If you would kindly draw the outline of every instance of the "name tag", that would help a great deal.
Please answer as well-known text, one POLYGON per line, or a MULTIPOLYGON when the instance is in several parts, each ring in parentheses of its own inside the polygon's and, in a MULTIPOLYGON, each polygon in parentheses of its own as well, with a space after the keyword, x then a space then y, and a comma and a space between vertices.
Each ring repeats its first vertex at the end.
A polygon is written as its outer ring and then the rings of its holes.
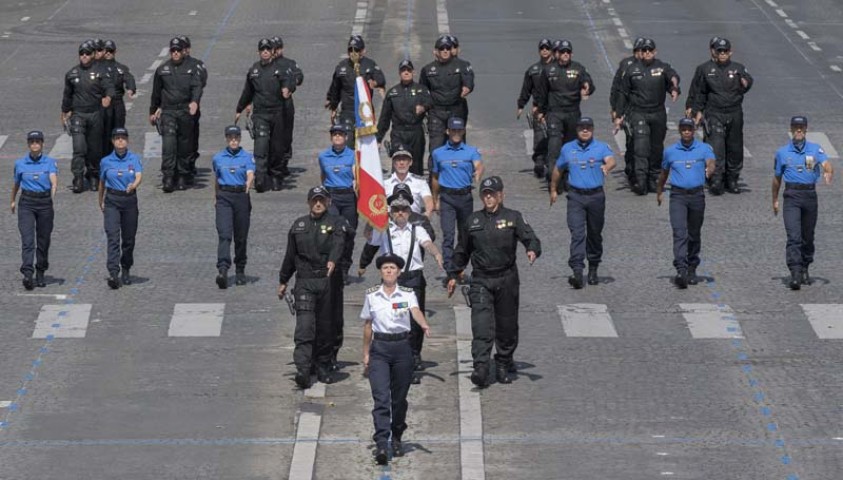
POLYGON ((123 176, 123 172, 119 171, 118 170, 117 175, 118 177, 122 177, 123 176))
POLYGON ((451 162, 451 167, 456 168, 458 166, 458 162, 454 161, 451 162))
POLYGON ((40 177, 40 175, 36 174, 34 174, 33 177, 34 180, 38 180, 40 177))
POLYGON ((336 167, 333 167, 333 172, 335 173, 339 173, 341 169, 342 168, 338 166, 334 166, 336 167))
POLYGON ((234 167, 230 168, 229 167, 229 172, 232 174, 236 173, 236 168, 232 168, 234 167))
POLYGON ((693 165, 693 162, 691 161, 686 161, 685 164, 686 169, 691 169, 693 165))

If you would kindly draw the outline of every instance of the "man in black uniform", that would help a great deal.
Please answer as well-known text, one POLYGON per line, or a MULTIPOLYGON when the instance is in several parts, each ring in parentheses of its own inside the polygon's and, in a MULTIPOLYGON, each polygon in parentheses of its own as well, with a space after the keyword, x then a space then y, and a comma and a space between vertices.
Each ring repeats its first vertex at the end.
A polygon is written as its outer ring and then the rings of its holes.
POLYGON ((518 343, 518 316, 520 283, 516 263, 517 245, 519 241, 525 246, 527 257, 531 265, 541 254, 541 245, 533 230, 523 218, 520 212, 506 208, 502 204, 504 197, 502 180, 496 176, 485 178, 481 184, 481 196, 485 207, 470 216, 459 238, 459 242, 454 254, 447 287, 449 296, 453 294, 456 287, 456 278, 460 276, 470 260, 473 268, 469 293, 473 339, 472 343, 473 371, 471 381, 479 387, 488 386, 489 363, 492 347, 496 344, 496 376, 499 383, 511 383, 510 373, 515 371, 513 355, 518 343))
POLYGON ((307 196, 311 213, 295 220, 288 236, 287 247, 279 275, 278 297, 284 299, 289 280, 296 274, 296 283, 293 293, 295 301, 296 317, 294 361, 297 370, 295 381, 302 388, 309 388, 311 370, 315 366, 319 382, 332 383, 331 370, 331 360, 334 337, 332 317, 333 312, 331 275, 339 275, 336 267, 343 250, 346 221, 340 217, 331 215, 327 211, 330 201, 330 193, 321 186, 310 189, 307 196))
POLYGON ((725 184, 725 191, 736 194, 740 193, 738 181, 743 164, 743 115, 742 104, 744 95, 750 90, 753 84, 753 78, 742 64, 731 61, 731 45, 728 39, 718 38, 714 46, 716 58, 700 66, 704 73, 694 79, 697 85, 691 84, 690 91, 695 92, 692 110, 696 123, 700 123, 704 119, 705 141, 711 145, 716 155, 715 171, 711 179, 710 192, 716 195, 721 194, 725 184))
MULTIPOLYGON (((641 58, 641 45, 644 39, 638 36, 633 43, 633 55, 625 58, 620 62, 613 79, 610 95, 610 113, 613 123, 619 115, 617 109, 618 97, 620 93, 620 86, 624 73, 628 67, 641 58)), ((625 147, 624 158, 625 164, 624 173, 631 188, 633 184, 635 176, 634 169, 634 148, 631 134, 625 122, 623 126, 625 137, 625 147)))
POLYGON ((558 56, 557 62, 548 66, 544 71, 537 87, 538 107, 539 116, 547 115, 545 122, 547 126, 548 145, 546 177, 548 181, 561 151, 562 145, 576 139, 576 124, 581 116, 580 105, 582 98, 588 98, 595 90, 594 83, 583 65, 572 60, 572 43, 567 40, 563 40, 556 45, 558 56))
MULTIPOLYGON (((292 147, 295 112, 292 90, 288 96, 281 95, 284 106, 283 111, 283 129, 282 142, 283 150, 279 152, 270 151, 270 157, 279 157, 278 161, 270 162, 274 165, 279 165, 277 174, 273 173, 272 190, 280 190, 283 178, 290 175, 288 167, 292 154, 292 147)), ((284 56, 284 44, 281 36, 275 36, 271 38, 274 45, 274 61, 280 65, 280 70, 290 77, 297 87, 303 83, 304 76, 296 61, 284 56)))
POLYGON ((443 35, 436 40, 434 52, 435 60, 422 68, 419 83, 430 91, 432 106, 428 114, 428 149, 431 154, 428 163, 428 171, 432 166, 432 152, 444 144, 447 139, 447 121, 453 117, 465 120, 467 103, 463 101, 471 92, 474 88, 474 75, 469 64, 467 68, 463 63, 452 56, 453 44, 448 36, 443 35))
POLYGON ((697 66, 694 73, 686 98, 685 111, 685 116, 689 118, 695 118, 694 106, 700 85, 707 72, 711 62, 717 62, 717 55, 715 47, 720 40, 720 36, 715 36, 710 39, 709 45, 710 49, 710 61, 707 61, 697 66))
POLYGON ((236 108, 235 123, 239 120, 242 112, 251 104, 254 140, 254 156, 256 165, 255 188, 258 193, 263 192, 270 188, 274 190, 280 189, 281 181, 280 165, 273 162, 281 160, 280 155, 271 156, 270 152, 283 152, 284 118, 284 94, 288 97, 295 88, 294 79, 282 72, 280 64, 273 62, 273 43, 269 38, 259 40, 258 47, 259 61, 254 63, 247 73, 245 84, 236 108))
MULTIPOLYGON (((474 88, 474 72, 470 62, 464 59, 459 57, 461 50, 459 40, 455 35, 449 34, 447 36, 452 46, 451 55, 456 63, 460 64, 460 71, 465 71, 468 78, 468 82, 471 86, 472 92, 474 88)), ((467 126, 469 110, 466 96, 461 96, 461 101, 463 108, 464 115, 463 119, 467 126)), ((463 138, 467 140, 467 133, 463 138)))
POLYGON ((99 164, 102 157, 103 115, 103 108, 108 108, 115 94, 114 85, 99 68, 94 66, 93 57, 94 51, 92 45, 84 42, 79 48, 79 65, 72 68, 66 75, 60 118, 63 125, 69 125, 68 129, 73 141, 73 158, 71 164, 71 170, 73 174, 73 193, 81 193, 85 187, 83 176, 87 176, 91 189, 95 191, 98 185, 99 171, 99 164))
POLYGON ((362 37, 358 35, 352 35, 348 42, 348 52, 349 58, 341 61, 336 67, 327 94, 325 108, 331 110, 331 123, 340 123, 345 125, 349 133, 348 144, 354 148, 356 118, 354 101, 356 76, 354 65, 356 60, 359 64, 359 73, 367 83, 370 89, 381 89, 382 93, 386 82, 384 75, 380 68, 375 61, 365 56, 366 52, 365 45, 362 37), (336 113, 339 106, 340 112, 336 113))
MULTIPOLYGON (((377 142, 381 144, 391 124, 390 141, 393 148, 401 145, 412 154, 413 158, 423 159, 425 144, 423 123, 427 111, 431 105, 430 93, 428 89, 415 82, 413 76, 414 68, 413 64, 408 58, 399 63, 399 71, 400 83, 389 89, 384 100, 377 127, 377 142)), ((423 163, 420 159, 411 165, 410 172, 422 176, 424 170, 423 163)))
POLYGON ((633 139, 635 174, 635 184, 632 190, 639 195, 645 195, 649 192, 656 193, 656 184, 661 168, 661 163, 667 127, 666 113, 664 104, 667 93, 675 103, 680 93, 679 85, 680 79, 678 74, 669 64, 656 59, 656 45, 652 39, 646 38, 641 43, 641 60, 630 65, 623 74, 616 106, 615 131, 619 130, 625 120, 630 129, 633 139))
POLYGON ((203 88, 201 74, 186 58, 184 52, 185 42, 177 37, 170 40, 170 58, 155 70, 149 115, 150 123, 155 126, 159 121, 162 137, 162 157, 163 191, 168 194, 176 188, 184 190, 187 184, 192 182, 193 173, 191 160, 194 152, 194 133, 196 125, 195 116, 198 110, 203 88))
POLYGON ((105 68, 115 87, 115 96, 112 100, 110 107, 105 109, 104 131, 108 136, 106 147, 103 152, 103 156, 108 155, 114 149, 111 140, 111 132, 116 128, 125 128, 126 108, 123 99, 125 93, 131 98, 135 98, 136 86, 135 80, 128 67, 116 61, 116 43, 112 40, 106 40, 104 43, 104 56, 101 64, 105 68))
MULTIPOLYGON (((198 104, 196 113, 193 117, 195 123, 193 133, 192 152, 190 156, 190 175, 185 178, 185 184, 189 186, 194 184, 195 175, 197 174, 196 163, 199 156, 199 138, 200 134, 199 127, 199 121, 201 117, 201 98, 202 92, 200 92, 200 99, 197 100, 198 104)), ((203 91, 207 84, 208 74, 207 70, 203 61, 191 56, 191 42, 188 36, 182 35, 177 36, 184 44, 184 54, 185 62, 193 69, 197 71, 201 80, 201 86, 203 91)))
POLYGON ((537 178, 545 177, 546 157, 548 149, 547 128, 545 124, 539 120, 539 114, 537 100, 537 86, 542 80, 542 75, 546 68, 554 62, 551 40, 544 38, 538 43, 539 60, 530 66, 525 73, 520 94, 517 100, 517 108, 516 115, 518 119, 532 96, 533 100, 530 116, 533 133, 533 150, 534 172, 537 178))

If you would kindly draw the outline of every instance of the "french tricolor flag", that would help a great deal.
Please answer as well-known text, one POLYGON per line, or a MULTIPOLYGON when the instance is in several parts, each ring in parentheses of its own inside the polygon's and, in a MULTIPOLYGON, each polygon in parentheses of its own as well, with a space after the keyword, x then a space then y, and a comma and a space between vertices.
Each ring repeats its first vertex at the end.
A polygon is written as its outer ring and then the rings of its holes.
POLYGON ((388 226, 389 218, 379 152, 376 139, 377 129, 374 108, 372 102, 371 93, 362 76, 357 76, 355 92, 356 122, 356 134, 355 151, 356 155, 357 207, 358 212, 375 230, 382 231, 388 226))

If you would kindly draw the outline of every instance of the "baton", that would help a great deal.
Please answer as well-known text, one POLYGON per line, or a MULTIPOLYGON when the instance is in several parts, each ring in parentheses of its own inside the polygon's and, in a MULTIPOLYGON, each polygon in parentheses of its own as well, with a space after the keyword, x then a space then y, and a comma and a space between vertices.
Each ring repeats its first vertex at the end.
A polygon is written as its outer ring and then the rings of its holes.
POLYGON ((534 129, 534 123, 535 121, 532 114, 529 114, 525 116, 528 124, 528 126, 531 130, 534 129))
POLYGON ((255 135, 253 127, 253 123, 251 119, 251 111, 248 115, 247 113, 245 124, 245 128, 248 132, 250 136, 253 140, 255 139, 255 135))
POLYGON ((392 151, 391 153, 392 146, 390 141, 388 140, 384 140, 383 143, 384 148, 387 154, 387 155, 391 155, 392 151))
POLYGON ((155 124, 156 130, 159 135, 159 136, 163 136, 162 129, 161 121, 161 117, 159 116, 158 116, 155 121, 155 124))
POLYGON ((295 316, 296 315, 295 306, 295 298, 290 292, 286 292, 284 296, 284 299, 290 311, 291 315, 295 316))
POLYGON ((67 119, 63 119, 62 124, 64 133, 69 135, 69 124, 68 126, 69 120, 67 119))
POLYGON ((472 306, 471 301, 469 295, 469 291, 470 287, 466 285, 461 287, 461 292, 464 298, 466 304, 470 309, 472 306))

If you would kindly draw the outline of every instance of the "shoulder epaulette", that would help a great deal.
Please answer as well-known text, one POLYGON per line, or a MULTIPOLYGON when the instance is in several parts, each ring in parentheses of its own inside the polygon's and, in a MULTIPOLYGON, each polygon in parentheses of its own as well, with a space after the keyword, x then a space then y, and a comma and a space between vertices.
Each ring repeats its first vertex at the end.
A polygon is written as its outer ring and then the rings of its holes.
POLYGON ((413 289, 409 287, 399 286, 398 285, 399 290, 407 292, 413 292, 413 289))
POLYGON ((365 293, 368 294, 377 292, 380 288, 380 285, 376 285, 376 286, 371 287, 366 290, 365 293))

